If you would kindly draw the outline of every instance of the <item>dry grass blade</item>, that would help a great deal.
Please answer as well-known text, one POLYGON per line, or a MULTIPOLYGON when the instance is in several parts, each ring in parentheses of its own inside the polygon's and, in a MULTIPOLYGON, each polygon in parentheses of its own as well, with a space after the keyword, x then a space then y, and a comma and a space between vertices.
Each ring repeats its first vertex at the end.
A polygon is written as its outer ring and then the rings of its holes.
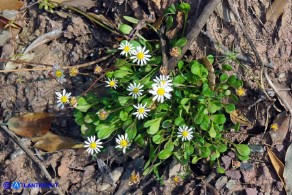
POLYGON ((25 115, 10 118, 7 123, 8 125, 9 130, 20 136, 32 138, 32 137, 41 136, 47 133, 51 127, 51 123, 54 118, 54 116, 50 113, 26 113, 25 115))
POLYGON ((284 186, 285 186, 285 183, 283 175, 284 169, 284 165, 277 157, 270 149, 270 148, 267 147, 267 149, 268 155, 275 170, 277 174, 284 186))
POLYGON ((267 11, 266 16, 266 22, 276 22, 283 12, 285 7, 286 7, 288 2, 285 0, 274 0, 272 4, 267 11))
POLYGON ((292 179, 291 175, 292 171, 292 145, 291 143, 287 150, 285 158, 285 166, 283 175, 286 185, 285 187, 287 194, 291 194, 292 192, 292 179))

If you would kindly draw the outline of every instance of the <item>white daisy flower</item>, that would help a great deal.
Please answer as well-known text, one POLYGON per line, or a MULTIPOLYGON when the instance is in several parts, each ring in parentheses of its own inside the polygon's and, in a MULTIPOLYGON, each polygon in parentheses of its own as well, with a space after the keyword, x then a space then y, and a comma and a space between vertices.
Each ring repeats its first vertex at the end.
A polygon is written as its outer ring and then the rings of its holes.
POLYGON ((118 49, 121 50, 122 50, 121 55, 125 55, 127 58, 128 54, 131 55, 134 49, 134 47, 130 42, 126 41, 125 40, 125 44, 123 43, 121 43, 118 49))
POLYGON ((118 81, 114 78, 110 79, 108 77, 108 81, 104 81, 107 83, 106 87, 110 87, 116 89, 118 81))
POLYGON ((137 62, 138 65, 145 65, 148 63, 146 62, 150 60, 151 55, 147 54, 149 53, 149 50, 146 50, 146 49, 145 45, 143 48, 140 46, 139 46, 136 48, 137 49, 132 51, 132 56, 129 58, 133 60, 133 63, 137 62))
POLYGON ((172 86, 173 84, 172 85, 172 81, 173 80, 169 79, 169 76, 161 75, 158 77, 157 75, 155 79, 152 80, 158 85, 164 86, 164 85, 168 86, 172 86))
POLYGON ((61 92, 55 92, 56 96, 57 94, 57 100, 58 98, 57 103, 58 103, 57 106, 59 108, 64 109, 65 104, 68 104, 69 103, 69 99, 71 95, 71 93, 66 93, 66 92, 65 88, 63 91, 63 95, 61 92))
POLYGON ((65 77, 64 72, 59 66, 60 65, 55 64, 55 66, 54 64, 52 68, 53 70, 53 75, 60 84, 61 82, 61 84, 66 81, 65 77))
POLYGON ((156 84, 152 84, 152 90, 151 90, 148 92, 154 95, 154 96, 152 100, 154 101, 157 100, 157 101, 162 103, 164 102, 164 98, 169 99, 171 98, 171 96, 170 92, 173 91, 172 87, 167 85, 158 85, 155 83, 156 84))
POLYGON ((141 89, 145 86, 144 85, 140 85, 140 83, 138 83, 138 85, 135 83, 132 84, 132 83, 128 86, 127 91, 130 91, 129 95, 133 95, 131 96, 136 99, 137 98, 143 94, 141 93, 145 90, 141 89))
POLYGON ((151 110, 146 108, 146 102, 144 106, 141 104, 143 103, 139 104, 136 106, 134 104, 134 107, 138 110, 132 114, 137 116, 136 117, 140 120, 141 119, 145 119, 143 118, 148 116, 147 112, 148 112, 151 110))
POLYGON ((102 143, 100 140, 101 139, 98 139, 96 140, 95 136, 90 136, 92 137, 88 137, 88 141, 85 141, 85 144, 87 144, 83 146, 87 148, 88 149, 86 150, 89 154, 93 155, 95 151, 95 153, 96 153, 100 152, 100 148, 103 148, 102 143))
POLYGON ((124 154, 126 152, 126 148, 130 146, 130 143, 129 142, 127 133, 124 135, 118 135, 118 138, 116 138, 116 143, 119 144, 115 147, 117 148, 121 148, 123 151, 124 154))
POLYGON ((181 125, 178 129, 178 137, 181 137, 183 142, 184 141, 186 141, 184 140, 190 141, 193 137, 192 127, 189 128, 188 126, 184 125, 182 127, 181 125))

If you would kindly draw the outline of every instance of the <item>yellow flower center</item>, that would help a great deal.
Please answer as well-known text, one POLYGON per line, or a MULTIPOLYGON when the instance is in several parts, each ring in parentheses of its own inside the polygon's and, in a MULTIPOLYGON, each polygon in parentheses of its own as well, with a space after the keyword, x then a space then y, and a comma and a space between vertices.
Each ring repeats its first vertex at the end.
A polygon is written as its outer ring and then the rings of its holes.
POLYGON ((239 96, 245 96, 246 94, 246 90, 243 88, 241 87, 236 90, 236 94, 239 96))
POLYGON ((123 147, 127 147, 128 145, 128 144, 127 140, 121 140, 120 142, 120 146, 123 147))
POLYGON ((270 127, 272 130, 277 131, 279 127, 277 123, 273 123, 270 127))
POLYGON ((109 83, 110 87, 114 87, 116 83, 114 82, 116 81, 110 81, 109 83))
POLYGON ((97 145, 96 142, 92 142, 94 143, 90 143, 89 148, 94 149, 98 146, 97 145))
POLYGON ((161 96, 163 96, 165 93, 165 89, 164 88, 160 88, 157 90, 157 94, 161 96))
POLYGON ((134 88, 133 91, 133 93, 137 94, 139 91, 139 89, 138 88, 134 88))
POLYGON ((57 78, 61 77, 63 74, 64 73, 60 70, 56 70, 55 75, 57 78))
POLYGON ((138 113, 143 114, 145 111, 145 109, 143 108, 139 108, 138 111, 138 113))
POLYGON ((183 131, 182 134, 183 137, 187 137, 189 134, 189 132, 187 131, 183 131))
POLYGON ((180 183, 180 178, 177 176, 173 177, 174 184, 175 183, 180 183))
POLYGON ((139 60, 145 59, 144 58, 144 53, 140 52, 138 52, 137 57, 139 60))
POLYGON ((60 99, 62 103, 66 103, 68 101, 68 97, 66 96, 62 96, 60 99))
POLYGON ((130 50, 130 46, 125 46, 124 49, 125 52, 129 52, 130 50))
POLYGON ((77 68, 71 68, 69 71, 70 76, 75 77, 73 76, 77 76, 78 72, 79 72, 77 68))

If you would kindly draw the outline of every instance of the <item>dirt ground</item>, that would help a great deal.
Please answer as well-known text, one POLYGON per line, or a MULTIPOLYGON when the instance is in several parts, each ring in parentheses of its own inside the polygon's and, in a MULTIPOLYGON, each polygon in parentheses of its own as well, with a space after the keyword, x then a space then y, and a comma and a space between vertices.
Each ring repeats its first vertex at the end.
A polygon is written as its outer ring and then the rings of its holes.
MULTIPOLYGON (((266 80, 264 84, 267 91, 271 93, 272 101, 267 99, 260 89, 259 84, 261 69, 249 44, 233 15, 228 8, 228 4, 224 0, 224 4, 217 8, 208 20, 197 40, 186 54, 187 58, 202 58, 206 52, 213 55, 220 60, 226 60, 227 49, 231 52, 239 54, 245 60, 231 61, 235 68, 234 73, 243 80, 247 95, 239 99, 238 110, 248 118, 252 125, 241 128, 239 132, 231 132, 225 136, 235 142, 249 144, 252 152, 249 161, 238 166, 233 165, 236 161, 235 152, 229 151, 220 158, 222 166, 226 169, 225 174, 219 174, 210 168, 208 163, 201 161, 196 165, 191 166, 193 173, 182 181, 177 183, 173 181, 172 177, 179 168, 172 163, 163 170, 165 180, 163 184, 152 175, 144 177, 140 175, 140 182, 133 185, 128 185, 128 180, 132 171, 142 172, 145 151, 141 148, 136 148, 125 156, 115 151, 114 145, 107 143, 108 153, 100 155, 100 161, 93 161, 84 149, 66 149, 51 153, 45 153, 32 147, 32 142, 26 138, 21 138, 22 142, 35 153, 58 184, 62 192, 68 194, 215 194, 214 188, 221 194, 245 194, 249 195, 280 194, 286 194, 284 189, 267 155, 265 144, 271 145, 272 141, 269 132, 269 127, 279 113, 285 111, 285 107, 269 87, 266 80), (202 182, 202 176, 208 177, 207 185, 202 182)), ((71 65, 81 64, 93 61, 105 55, 104 48, 117 47, 118 41, 106 30, 94 24, 77 13, 57 8, 53 14, 39 9, 37 5, 33 5, 24 12, 19 12, 20 17, 15 20, 23 27, 22 32, 16 36, 8 37, 0 46, 1 59, 8 59, 17 54, 21 53, 37 38, 46 33, 60 29, 61 33, 47 42, 32 49, 29 53, 33 53, 32 61, 37 63, 71 65)), ((287 3, 282 15, 274 22, 266 21, 266 14, 272 2, 268 0, 242 0, 235 1, 234 5, 238 10, 244 26, 265 64, 269 66, 268 73, 271 80, 291 106, 292 70, 292 13, 291 0, 287 3)), ((79 95, 89 88, 95 78, 85 76, 95 68, 95 64, 81 70, 82 74, 76 77, 67 77, 66 83, 60 84, 50 76, 50 70, 23 72, 0 73, 0 120, 7 121, 9 118, 29 112, 57 112, 55 91, 60 91, 65 88, 71 91, 74 95, 79 95)), ((130 15, 141 19, 151 17, 154 21, 162 15, 165 8, 172 3, 181 2, 173 0, 164 1, 158 0, 102 0, 94 1, 88 0, 82 1, 72 0, 70 5, 77 6, 82 10, 101 14, 118 25, 122 19, 122 15, 130 15)), ((27 155, 4 131, 0 130, 0 183, 7 181, 34 182, 47 182, 40 169, 27 155)), ((73 109, 65 109, 53 122, 51 130, 57 134, 71 137, 83 142, 79 126, 75 124, 73 116, 73 109)), ((285 152, 292 140, 292 135, 287 126, 283 140, 279 143, 273 145, 272 150, 282 162, 285 162, 285 152)), ((195 20, 201 13, 207 2, 199 0, 187 0, 191 5, 190 19, 195 20)), ((35 188, 14 190, 15 194, 57 194, 56 190, 35 188)), ((0 186, 0 194, 11 194, 12 190, 7 190, 0 186)), ((20 70, 25 66, 17 64, 9 65, 20 70)), ((4 69, 7 63, 0 63, 0 69, 4 69)), ((96 92, 98 87, 93 87, 91 91, 96 92)), ((26 1, 28 6, 34 1, 26 1)), ((99 65, 104 65, 109 61, 105 61, 99 65)), ((5 34, 4 29, 1 34, 5 34)))

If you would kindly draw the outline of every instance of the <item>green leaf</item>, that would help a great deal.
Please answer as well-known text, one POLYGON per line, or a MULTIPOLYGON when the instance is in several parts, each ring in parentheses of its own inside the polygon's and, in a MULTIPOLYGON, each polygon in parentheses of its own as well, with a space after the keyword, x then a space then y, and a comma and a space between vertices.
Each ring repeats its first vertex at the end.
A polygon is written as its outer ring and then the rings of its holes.
POLYGON ((247 145, 243 144, 236 144, 235 147, 237 151, 240 156, 249 156, 250 152, 250 149, 247 145))
POLYGON ((74 110, 73 117, 74 115, 75 121, 79 126, 80 126, 84 124, 84 117, 82 112, 78 110, 74 110))
POLYGON ((227 145, 225 144, 220 144, 217 148, 220 153, 225 153, 223 152, 227 151, 227 145))
POLYGON ((249 160, 249 156, 245 156, 237 155, 238 159, 242 161, 248 161, 249 160))
POLYGON ((217 167, 216 169, 217 173, 224 174, 225 173, 225 169, 222 167, 217 167))
POLYGON ((224 107, 226 112, 228 113, 232 113, 235 109, 235 105, 233 104, 226 104, 224 107))
POLYGON ((200 150, 202 159, 203 158, 205 158, 209 157, 210 153, 211 155, 211 150, 207 147, 201 147, 200 150))
POLYGON ((137 19, 129 16, 123 16, 124 19, 129 22, 134 24, 138 24, 140 20, 137 19))
POLYGON ((105 139, 109 137, 115 130, 119 128, 120 127, 115 126, 114 124, 110 125, 104 124, 98 124, 100 125, 96 126, 96 128, 98 131, 98 138, 101 139, 105 139))
POLYGON ((168 128, 172 127, 172 120, 165 120, 162 124, 163 129, 164 128, 168 128))
POLYGON ((190 4, 186 3, 182 3, 178 6, 178 10, 185 13, 189 11, 190 9, 190 4))
POLYGON ((185 122, 183 118, 181 117, 177 117, 179 118, 176 118, 174 122, 175 126, 180 126, 185 124, 185 122))
POLYGON ((230 84, 232 86, 234 86, 237 80, 237 77, 234 75, 232 75, 228 78, 227 83, 230 84))
POLYGON ((243 82, 241 80, 237 80, 234 85, 234 86, 237 90, 238 88, 243 86, 243 82))
POLYGON ((174 87, 175 86, 178 84, 183 84, 185 82, 185 78, 181 75, 176 76, 173 80, 174 87))
POLYGON ((209 131, 209 134, 211 138, 215 138, 216 136, 216 132, 213 126, 214 125, 212 125, 209 131))
POLYGON ((135 137, 137 133, 136 120, 134 120, 132 124, 127 127, 125 131, 127 134, 129 138, 129 140, 133 140, 135 137))
POLYGON ((117 70, 115 71, 114 71, 113 75, 115 78, 119 78, 119 79, 123 78, 128 75, 131 74, 129 71, 121 70, 117 70))
POLYGON ((158 155, 158 158, 162 160, 164 160, 168 158, 172 155, 172 151, 170 151, 165 149, 161 151, 160 151, 158 155))
POLYGON ((219 101, 212 101, 214 102, 210 102, 208 106, 208 111, 213 114, 214 113, 219 110, 220 110, 222 105, 221 104, 219 101))
POLYGON ((183 105, 187 104, 190 100, 190 98, 183 98, 180 103, 183 105))
POLYGON ((129 42, 135 47, 135 48, 139 46, 141 46, 141 44, 137 41, 132 40, 132 41, 129 42))
POLYGON ((175 44, 175 46, 182 47, 187 43, 187 41, 186 37, 182 37, 182 38, 178 40, 175 44))
POLYGON ((163 137, 161 135, 157 134, 152 137, 152 141, 156 144, 160 144, 163 140, 163 137))
POLYGON ((90 107, 91 109, 91 105, 87 103, 87 102, 83 97, 79 97, 81 98, 78 98, 78 103, 76 107, 74 108, 82 112, 87 112, 90 107))
POLYGON ((233 67, 231 65, 227 64, 223 64, 222 67, 223 70, 229 71, 233 70, 233 67))
POLYGON ((151 135, 153 135, 157 133, 159 129, 162 118, 162 117, 154 119, 153 119, 144 123, 144 127, 148 127, 149 124, 150 128, 148 130, 147 128, 147 133, 151 135))
POLYGON ((210 118, 214 123, 219 124, 224 124, 226 120, 225 116, 223 115, 225 114, 213 114, 215 115, 211 115, 210 118))
POLYGON ((184 63, 181 59, 178 63, 178 69, 180 70, 183 68, 184 64, 184 63))
POLYGON ((124 110, 122 110, 121 112, 120 110, 119 117, 122 121, 126 121, 128 118, 128 112, 127 112, 124 110))
POLYGON ((174 22, 173 17, 174 16, 167 16, 166 21, 166 32, 169 31, 173 24, 173 20, 174 22))
POLYGON ((122 24, 119 28, 120 31, 124 34, 130 34, 130 33, 133 28, 130 26, 126 24, 122 24))
POLYGON ((191 163, 194 164, 196 164, 198 161, 199 160, 201 159, 197 156, 194 156, 192 159, 191 163))
POLYGON ((214 62, 214 56, 212 55, 208 55, 207 58, 212 65, 214 62))
POLYGON ((140 134, 138 134, 134 140, 140 147, 146 147, 146 143, 148 142, 146 142, 144 137, 140 134))
POLYGON ((169 139, 166 143, 164 147, 164 149, 168 150, 169 151, 173 151, 174 147, 174 145, 171 139, 169 139))
POLYGON ((228 79, 228 75, 225 73, 223 73, 220 77, 220 83, 226 82, 225 81, 228 79))
POLYGON ((196 60, 192 62, 191 71, 194 75, 196 75, 201 76, 201 72, 200 63, 196 60))
POLYGON ((203 118, 202 122, 200 124, 200 128, 206 131, 209 129, 210 123, 210 119, 208 115, 204 115, 203 118))
POLYGON ((176 12, 176 8, 174 4, 171 4, 166 10, 167 13, 175 14, 176 12))
POLYGON ((119 95, 118 100, 121 106, 124 106, 127 102, 127 101, 131 99, 131 97, 129 96, 120 96, 119 95))

